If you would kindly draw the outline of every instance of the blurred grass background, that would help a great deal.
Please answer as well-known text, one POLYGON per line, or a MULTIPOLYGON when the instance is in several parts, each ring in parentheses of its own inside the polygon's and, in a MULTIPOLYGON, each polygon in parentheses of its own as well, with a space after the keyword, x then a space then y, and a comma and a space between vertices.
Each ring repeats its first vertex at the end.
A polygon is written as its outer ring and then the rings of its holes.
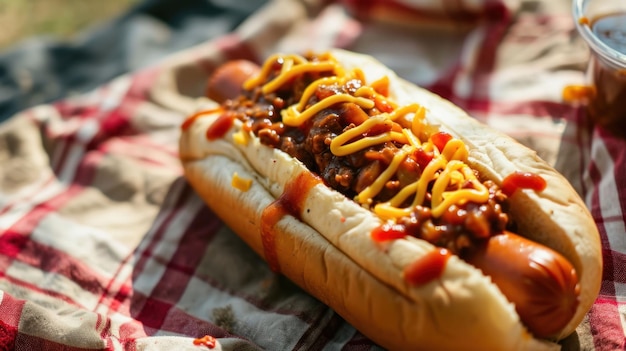
POLYGON ((0 50, 5 49, 25 38, 37 35, 50 35, 60 38, 67 39, 84 29, 97 25, 123 13, 142 0, 0 0, 0 22, 3 26, 0 30, 0 50))

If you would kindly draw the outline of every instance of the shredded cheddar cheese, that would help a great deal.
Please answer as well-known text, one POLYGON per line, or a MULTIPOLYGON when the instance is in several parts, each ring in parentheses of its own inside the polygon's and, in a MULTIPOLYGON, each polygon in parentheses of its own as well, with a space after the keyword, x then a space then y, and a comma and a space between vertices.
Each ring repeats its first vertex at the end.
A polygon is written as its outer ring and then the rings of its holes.
POLYGON ((595 86, 581 85, 568 85, 563 88, 562 93, 562 97, 563 101, 570 103, 574 103, 583 102, 588 100, 597 94, 595 86))
MULTIPOLYGON (((358 69, 347 70, 329 53, 312 62, 298 55, 274 55, 267 60, 257 75, 245 82, 244 89, 260 87, 263 93, 269 93, 277 90, 295 77, 307 73, 325 73, 305 88, 298 102, 280 111, 284 125, 299 127, 323 110, 343 103, 353 103, 367 113, 368 119, 356 122, 330 141, 330 151, 336 156, 349 156, 372 146, 393 142, 399 149, 382 172, 364 189, 355 196, 355 202, 371 209, 382 218, 393 220, 409 215, 415 206, 429 204, 433 217, 442 216, 453 204, 461 205, 469 201, 483 204, 489 200, 489 190, 476 177, 475 173, 467 163, 468 151, 464 141, 449 136, 444 142, 433 140, 437 128, 428 124, 426 120, 427 109, 418 103, 401 106, 388 97, 389 77, 385 76, 368 85, 363 72, 358 69), (430 155, 417 180, 403 186, 388 201, 375 204, 374 200, 397 175, 406 160, 421 152, 430 155), (358 80, 362 84, 351 90, 341 88, 351 80, 358 80), (323 87, 333 87, 332 92, 319 97, 315 95, 323 87), (277 63, 283 66, 277 74, 275 68, 277 63)), ((244 135, 236 137, 240 142, 244 141, 244 135)))
POLYGON ((395 174, 401 163, 407 157, 408 153, 404 150, 400 150, 393 158, 392 162, 386 170, 370 185, 358 194, 355 200, 362 204, 371 203, 372 199, 381 191, 387 181, 395 174))
POLYGON ((339 94, 337 95, 333 95, 318 102, 301 113, 297 110, 296 106, 292 106, 287 109, 282 111, 283 123, 290 126, 297 126, 301 125, 317 113, 338 103, 347 102, 351 102, 367 109, 374 107, 374 102, 365 98, 356 97, 345 94, 339 94))
POLYGON ((386 125, 391 127, 391 120, 387 117, 383 115, 379 115, 369 119, 360 125, 348 130, 342 134, 337 136, 331 141, 330 148, 332 153, 337 156, 344 156, 349 155, 373 145, 377 145, 392 140, 401 142, 407 144, 408 142, 407 137, 402 133, 390 131, 374 136, 367 136, 353 142, 349 142, 349 141, 366 133, 374 127, 378 125, 386 125))
POLYGON ((245 132, 244 130, 240 130, 233 134, 233 141, 238 144, 241 145, 246 146, 250 140, 250 136, 248 132, 245 132))
POLYGON ((234 172, 231 183, 232 186, 237 189, 244 192, 248 191, 251 188, 252 184, 252 179, 244 178, 240 176, 237 172, 234 172))

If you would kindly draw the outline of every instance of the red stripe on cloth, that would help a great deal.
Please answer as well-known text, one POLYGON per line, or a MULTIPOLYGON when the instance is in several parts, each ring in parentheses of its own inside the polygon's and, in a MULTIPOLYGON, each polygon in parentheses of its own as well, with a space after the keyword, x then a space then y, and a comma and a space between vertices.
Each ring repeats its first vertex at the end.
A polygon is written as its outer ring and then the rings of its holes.
MULTIPOLYGON (((132 317, 143 324, 146 327, 154 329, 155 331, 161 329, 165 321, 170 310, 174 305, 170 302, 165 302, 153 297, 148 297, 142 301, 141 309, 134 314, 131 309, 132 317)), ((133 300, 133 305, 139 305, 140 300, 135 297, 133 300)))
MULTIPOLYGON (((18 256, 21 251, 25 246, 29 240, 28 236, 21 232, 19 232, 9 229, 4 232, 0 237, 0 255, 12 259, 18 256)), ((0 272, 5 272, 9 265, 3 265, 0 268, 0 272)))
MULTIPOLYGON (((149 94, 150 90, 160 75, 163 70, 159 67, 155 66, 138 72, 132 76, 130 84, 126 91, 118 97, 116 95, 118 105, 113 108, 109 111, 102 111, 103 106, 99 106, 99 109, 88 111, 91 113, 88 117, 99 121, 99 127, 97 132, 86 146, 87 150, 97 149, 97 147, 112 138, 141 134, 142 132, 136 129, 132 122, 132 119, 138 108, 144 102, 149 99, 149 94)), ((113 95, 119 93, 115 91, 110 91, 113 95)))
POLYGON ((101 294, 102 290, 109 278, 103 276, 88 266, 82 261, 72 256, 71 253, 67 253, 29 239, 23 247, 17 259, 22 262, 38 268, 45 272, 58 274, 64 276, 75 283, 82 289, 94 294, 101 294))
POLYGON ((2 317, 2 321, 8 325, 15 327, 18 327, 21 314, 25 301, 23 300, 17 299, 6 293, 2 293, 2 297, 0 303, 0 317, 2 317))
POLYGON ((74 99, 67 99, 63 100, 60 100, 51 104, 56 110, 61 117, 66 120, 72 118, 90 118, 99 111, 99 107, 95 105, 90 102, 85 102, 74 99))
POLYGON ((100 335, 101 339, 106 341, 106 349, 111 350, 114 348, 112 339, 111 338, 112 334, 111 333, 111 326, 112 324, 110 319, 105 317, 98 313, 97 317, 96 330, 101 330, 100 335), (104 320, 104 326, 102 324, 104 320))
POLYGON ((161 143, 153 142, 149 137, 137 135, 137 136, 120 137, 108 141, 98 149, 107 154, 122 154, 126 159, 131 159, 141 167, 142 166, 159 168, 161 172, 168 170, 173 172, 178 170, 182 175, 182 167, 178 167, 180 162, 173 162, 173 160, 178 160, 177 148, 173 147, 168 148, 161 143))
MULTIPOLYGON (((210 242, 208 235, 216 234, 218 230, 223 224, 208 208, 204 207, 198 213, 184 234, 177 250, 168 264, 167 269, 160 281, 169 283, 165 285, 160 284, 155 287, 152 296, 145 296, 135 290, 132 295, 120 292, 114 299, 118 305, 128 305, 130 309, 129 314, 138 321, 143 322, 148 334, 164 330, 190 336, 192 330, 197 330, 195 336, 212 335, 220 338, 222 334, 217 334, 217 327, 206 321, 200 321, 177 308, 175 304, 180 298, 186 287, 189 275, 194 274, 199 261, 210 242), (195 322, 181 325, 180 320, 195 320, 195 322), (125 298, 132 298, 132 303, 127 300, 123 302, 125 298)), ((145 268, 148 258, 152 257, 154 248, 162 239, 163 232, 169 225, 172 219, 193 196, 197 196, 183 178, 179 178, 174 184, 162 208, 162 212, 158 217, 166 217, 161 221, 154 221, 160 224, 149 238, 150 241, 143 252, 137 254, 139 259, 135 266, 134 277, 138 276, 145 268)), ((303 317, 309 316, 308 321, 312 320, 308 313, 304 316, 299 311, 289 310, 284 310, 267 305, 267 301, 256 299, 252 296, 247 296, 235 291, 226 291, 234 297, 240 298, 269 313, 279 313, 303 317)), ((196 277, 221 290, 225 291, 223 286, 207 277, 196 277)))
POLYGON ((0 318, 0 350, 15 350, 15 340, 17 337, 17 327, 7 324, 0 318))
MULTIPOLYGON (((64 191, 42 203, 36 205, 27 213, 3 233, 0 236, 0 255, 4 258, 0 260, 0 271, 5 272, 10 266, 14 259, 24 260, 28 261, 30 256, 36 257, 40 253, 31 251, 23 252, 26 248, 36 244, 31 242, 30 235, 37 227, 42 220, 51 213, 56 212, 77 195, 82 192, 84 188, 78 183, 89 184, 94 174, 94 170, 91 165, 83 163, 76 173, 75 179, 77 183, 73 183, 64 191)), ((34 286, 23 282, 18 282, 23 286, 29 286, 29 288, 41 292, 42 290, 34 286)), ((46 293, 53 295, 58 295, 54 292, 46 291, 46 293)), ((65 300, 70 301, 72 300, 64 296, 65 300)))
POLYGON ((586 127, 588 125, 586 113, 582 107, 577 107, 569 114, 566 116, 572 116, 571 120, 568 121, 575 126, 576 135, 574 144, 578 146, 581 151, 579 154, 579 167, 580 172, 579 177, 580 180, 579 185, 582 193, 581 196, 584 200, 588 192, 587 185, 585 181, 587 161, 590 158, 588 153, 591 148, 591 140, 590 129, 586 127))
POLYGON ((98 132, 93 137, 90 142, 86 145, 86 150, 94 150, 112 138, 115 138, 123 136, 134 135, 139 133, 131 123, 132 116, 141 102, 133 99, 125 99, 125 100, 115 109, 107 113, 105 117, 100 120, 98 132))
POLYGON ((2 295, 2 301, 0 304, 0 350, 15 350, 15 343, 18 333, 19 322, 25 301, 16 299, 5 293, 2 295))
POLYGON ((499 0, 487 0, 484 6, 484 9, 482 13, 483 17, 490 21, 496 21, 509 22, 512 20, 513 14, 510 8, 504 3, 507 1, 499 0))
POLYGON ((375 344, 370 339, 366 337, 362 334, 360 332, 356 331, 352 338, 343 346, 342 351, 366 351, 371 349, 375 344))
POLYGON ((139 304, 143 306, 142 310, 137 315, 133 314, 134 322, 121 328, 125 330, 122 340, 133 340, 143 336, 150 336, 154 335, 158 332, 168 332, 191 337, 200 337, 206 335, 210 335, 217 338, 222 338, 226 337, 243 339, 241 336, 232 334, 225 330, 206 320, 200 319, 179 308, 172 304, 150 297, 143 296, 143 294, 138 293, 133 298, 133 303, 139 304), (141 330, 137 329, 135 323, 141 326, 141 330))
POLYGON ((308 350, 323 350, 328 343, 335 337, 342 324, 347 322, 337 314, 333 310, 330 320, 324 324, 322 329, 318 336, 315 339, 308 350))
MULTIPOLYGON (((626 253, 615 251, 608 248, 608 244, 605 245, 603 245, 604 249, 603 251, 604 261, 603 260, 604 269, 603 280, 608 282, 612 285, 603 286, 600 293, 615 296, 615 290, 614 283, 626 284, 626 271, 622 268, 626 267, 626 253)), ((607 221, 603 221, 604 224, 607 221)))
MULTIPOLYGON (((142 251, 136 251, 124 259, 120 264, 116 273, 120 272, 129 261, 137 259, 133 267, 133 277, 140 275, 143 271, 154 249, 158 243, 163 237, 171 222, 183 207, 193 192, 181 176, 173 182, 154 223, 160 224, 158 228, 150 228, 152 234, 143 238, 150 241, 142 251)), ((136 298, 136 295, 133 295, 132 282, 122 283, 112 280, 106 287, 100 297, 98 304, 100 306, 107 306, 109 310, 122 312, 129 315, 131 314, 131 297, 136 298), (115 291, 114 284, 121 284, 115 291)))
POLYGON ((509 18, 504 18, 500 21, 490 22, 484 27, 485 35, 479 49, 479 53, 476 59, 474 70, 471 75, 473 86, 471 90, 473 99, 480 98, 485 98, 489 91, 489 86, 491 75, 495 68, 497 52, 509 22, 509 18))
POLYGON ((620 314, 618 310, 619 303, 612 298, 599 297, 589 312, 589 318, 591 331, 594 341, 595 351, 605 351, 624 350, 626 346, 620 314))
POLYGON ((83 308, 83 306, 72 298, 65 294, 50 290, 44 289, 34 284, 23 281, 17 277, 8 276, 5 272, 0 272, 0 277, 5 280, 10 284, 14 286, 23 288, 28 291, 40 294, 46 295, 55 299, 63 301, 70 305, 83 308))
POLYGON ((480 20, 495 21, 508 20, 511 15, 509 9, 502 0, 487 0, 482 6, 481 11, 475 13, 468 10, 465 4, 467 0, 441 0, 444 5, 445 10, 445 17, 452 19, 456 22, 462 23, 463 22, 474 22, 480 20))
POLYGON ((247 340, 239 335, 232 334, 226 330, 208 321, 197 318, 184 311, 179 308, 174 307, 170 311, 160 330, 171 332, 186 336, 198 338, 206 335, 210 335, 217 338, 235 338, 245 340, 247 340))
MULTIPOLYGON (((111 144, 117 145, 116 144, 122 145, 125 147, 112 149, 114 151, 118 153, 132 146, 138 146, 144 148, 148 148, 157 152, 165 154, 175 160, 178 160, 179 155, 178 150, 178 144, 170 145, 164 144, 162 140, 155 140, 149 136, 139 134, 139 135, 117 137, 114 143, 108 143, 103 149, 104 152, 109 152, 111 144)), ((155 160, 151 160, 150 163, 166 164, 155 160)), ((143 159, 147 159, 145 156, 143 159)))
MULTIPOLYGON (((166 275, 171 272, 176 274, 181 273, 188 276, 182 278, 178 283, 187 283, 189 278, 193 275, 197 267, 200 263, 205 250, 223 223, 205 206, 198 214, 194 220, 183 234, 176 251, 174 255, 168 264, 166 275)), ((180 291, 169 297, 177 301, 181 296, 177 294, 184 292, 180 291)), ((179 287, 184 288, 184 286, 179 287)))
POLYGON ((618 309, 618 304, 615 299, 616 293, 615 283, 625 280, 622 269, 626 264, 626 255, 610 249, 610 243, 605 225, 607 219, 602 217, 600 191, 602 175, 593 160, 589 166, 589 175, 593 184, 593 192, 591 198, 591 206, 590 210, 592 215, 595 220, 599 230, 602 249, 603 263, 602 283, 600 289, 600 295, 588 313, 591 331, 597 351, 606 351, 610 350, 623 349, 624 345, 624 337, 623 328, 621 322, 621 315, 618 309))
MULTIPOLYGON (((615 296, 615 287, 612 282, 615 276, 615 268, 613 265, 614 260, 613 257, 614 251, 610 249, 610 242, 605 227, 600 204, 599 191, 595 190, 592 194, 590 211, 598 227, 599 231, 603 257, 603 282, 600 293, 604 295, 615 296), (604 282, 609 282, 609 284, 604 284, 604 282)), ((600 172, 593 161, 589 166, 589 175, 594 185, 594 189, 598 189, 601 178, 600 172)))
POLYGON ((155 222, 160 224, 159 227, 150 229, 152 235, 144 237, 144 240, 150 240, 144 249, 135 253, 135 255, 138 259, 134 266, 133 274, 136 276, 142 273, 149 260, 153 255, 154 250, 165 234, 165 232, 178 213, 185 210, 185 204, 194 193, 191 188, 181 176, 173 182, 168 193, 155 222))
MULTIPOLYGON (((0 254, 6 257, 15 258, 22 250, 30 239, 29 236, 35 229, 41 220, 49 214, 55 212, 76 195, 81 192, 83 188, 81 186, 71 185, 65 192, 61 193, 45 202, 37 205, 33 208, 25 215, 4 232, 0 237, 0 254)), ((0 267, 3 272, 7 267, 0 267)))
POLYGON ((135 340, 139 338, 145 337, 152 334, 147 334, 144 326, 139 322, 133 320, 123 324, 119 326, 119 331, 118 340, 122 345, 125 351, 132 351, 136 350, 136 345, 135 340))
POLYGON ((320 303, 311 311, 316 316, 310 321, 310 325, 307 329, 301 336, 297 343, 292 350, 294 351, 301 350, 322 350, 327 343, 336 333, 343 319, 328 307, 320 303))
POLYGON ((51 103, 51 107, 55 108, 63 121, 78 119, 80 120, 85 119, 90 119, 101 110, 99 104, 102 100, 102 97, 107 95, 111 89, 109 84, 104 84, 88 95, 84 96, 63 99, 51 103))
MULTIPOLYGON (((178 308, 172 307, 169 311, 168 318, 164 320, 159 328, 155 328, 135 320, 122 324, 120 327, 119 339, 123 346, 125 351, 135 350, 136 346, 136 339, 148 336, 153 336, 159 332, 167 332, 183 336, 194 338, 199 338, 203 336, 208 335, 218 338, 235 338, 245 340, 242 336, 233 334, 223 329, 208 321, 199 319, 178 308)), ((143 296, 138 299, 143 299, 143 296)))
MULTIPOLYGON (((98 306, 107 306, 109 311, 114 311, 123 313, 128 315, 128 306, 130 298, 133 295, 132 282, 119 283, 113 278, 105 287, 98 302, 98 306), (114 285, 119 285, 119 286, 114 289, 114 285), (126 307, 126 309, 122 311, 122 307, 126 307), (114 294, 111 298, 110 294, 114 294)), ((124 260, 118 267, 115 276, 117 276, 128 262, 128 260, 124 260)), ((130 255, 128 259, 133 258, 130 255)))
MULTIPOLYGON (((167 265, 166 270, 140 310, 135 312, 135 319, 152 328, 161 329, 166 322, 167 315, 184 294, 188 283, 192 277, 207 247, 221 225, 220 221, 205 207, 198 212, 188 228, 184 229, 176 250, 167 265)), ((181 333, 185 333, 184 327, 178 322, 169 324, 173 327, 177 327, 180 330, 169 330, 181 333)))
POLYGON ((429 90, 452 102, 467 111, 477 111, 486 113, 492 111, 492 103, 488 94, 491 75, 495 68, 497 53, 512 18, 509 10, 501 1, 497 0, 486 3, 489 15, 488 20, 474 30, 481 30, 483 36, 477 48, 471 48, 479 51, 472 62, 463 62, 460 57, 439 79, 425 87, 429 90), (461 96, 454 91, 455 82, 461 73, 470 69, 469 76, 472 86, 470 96, 461 96))
POLYGON ((477 12, 469 11, 464 5, 464 1, 455 0, 443 1, 443 11, 432 10, 406 4, 404 2, 389 0, 342 0, 341 2, 354 13, 354 15, 362 21, 366 21, 377 16, 375 15, 381 11, 386 11, 392 14, 401 14, 406 17, 413 18, 416 22, 420 19, 429 19, 452 20, 458 24, 467 23, 474 23, 481 19, 498 19, 509 12, 505 4, 500 0, 486 2, 481 10, 477 12))
MULTIPOLYGON (((467 110, 466 104, 454 91, 454 83, 464 67, 463 66, 460 56, 451 67, 435 81, 428 85, 424 85, 424 88, 454 103, 460 107, 467 110)), ((479 105, 485 105, 483 102, 479 105)))

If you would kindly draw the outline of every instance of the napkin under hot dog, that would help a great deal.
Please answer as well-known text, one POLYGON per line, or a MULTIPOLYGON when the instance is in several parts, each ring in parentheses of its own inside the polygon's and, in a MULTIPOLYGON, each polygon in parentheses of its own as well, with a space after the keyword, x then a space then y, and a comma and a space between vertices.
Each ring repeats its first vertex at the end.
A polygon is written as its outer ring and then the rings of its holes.
POLYGON ((584 110, 560 101, 563 86, 583 83, 588 50, 575 31, 568 1, 491 0, 475 1, 369 1, 271 0, 227 34, 166 56, 159 61, 113 79, 92 90, 22 110, 0 125, 0 349, 35 350, 219 350, 373 350, 379 348, 334 312, 274 272, 210 212, 182 178, 176 150, 180 124, 195 107, 194 98, 203 94, 207 75, 225 59, 244 58, 258 61, 273 52, 339 47, 371 54, 406 78, 455 102, 475 117, 531 147, 567 177, 586 202, 600 230, 605 264, 601 294, 577 332, 562 343, 565 350, 623 350, 626 247, 626 142, 590 124, 584 110), (197 340, 205 336, 217 338, 215 345, 197 340))

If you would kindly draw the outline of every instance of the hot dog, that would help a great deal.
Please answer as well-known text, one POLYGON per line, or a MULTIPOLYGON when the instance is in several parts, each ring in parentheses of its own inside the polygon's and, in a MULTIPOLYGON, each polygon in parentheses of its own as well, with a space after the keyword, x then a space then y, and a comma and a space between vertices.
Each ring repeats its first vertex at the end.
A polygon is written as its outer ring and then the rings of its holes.
POLYGON ((262 66, 240 61, 227 63, 213 74, 207 88, 208 104, 184 122, 179 150, 187 179, 209 206, 276 270, 330 306, 371 339, 390 349, 533 349, 548 349, 576 328, 595 299, 600 285, 601 256, 597 229, 583 203, 566 180, 528 149, 508 137, 487 128, 450 103, 403 80, 369 56, 336 50, 322 54, 270 56, 262 66))

